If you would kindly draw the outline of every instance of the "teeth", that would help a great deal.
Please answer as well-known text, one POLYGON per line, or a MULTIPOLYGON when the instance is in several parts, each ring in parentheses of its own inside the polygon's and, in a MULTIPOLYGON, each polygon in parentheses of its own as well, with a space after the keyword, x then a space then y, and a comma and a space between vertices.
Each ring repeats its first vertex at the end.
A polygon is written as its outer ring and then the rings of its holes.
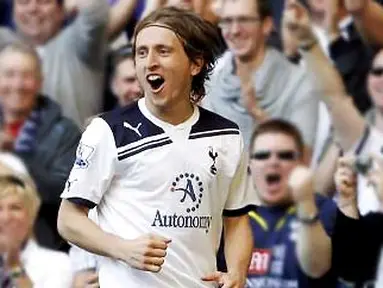
POLYGON ((160 80, 162 77, 158 75, 150 75, 149 77, 148 75, 148 80, 151 81, 153 81, 160 80))

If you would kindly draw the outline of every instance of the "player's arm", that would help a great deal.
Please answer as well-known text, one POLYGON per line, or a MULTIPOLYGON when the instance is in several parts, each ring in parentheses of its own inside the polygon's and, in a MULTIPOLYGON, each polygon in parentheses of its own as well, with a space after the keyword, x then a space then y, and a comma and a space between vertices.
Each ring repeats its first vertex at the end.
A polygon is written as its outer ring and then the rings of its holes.
POLYGON ((97 226, 93 221, 88 218, 88 213, 89 209, 88 207, 76 204, 64 198, 60 207, 58 218, 58 230, 61 236, 68 241, 90 252, 100 255, 110 257, 116 259, 122 259, 124 258, 120 251, 124 250, 123 247, 125 243, 122 239, 111 234, 106 233, 97 226))
POLYGON ((297 218, 300 220, 296 229, 293 233, 292 237, 296 237, 296 255, 301 268, 307 275, 314 278, 318 278, 324 275, 331 267, 331 256, 332 250, 331 239, 327 234, 319 218, 319 213, 315 201, 313 189, 313 176, 309 169, 305 167, 297 167, 290 176, 289 184, 297 209, 297 218))
POLYGON ((63 199, 60 207, 57 224, 59 233, 66 240, 90 252, 126 262, 134 268, 147 271, 158 272, 164 262, 167 246, 170 241, 159 236, 153 235, 143 235, 135 239, 122 239, 117 235, 113 235, 104 231, 87 217, 89 209, 98 205, 109 190, 110 183, 114 177, 117 161, 117 151, 112 130, 104 120, 96 117, 88 127, 82 136, 77 153, 77 158, 68 180, 64 191, 61 196, 63 199))
MULTIPOLYGON (((258 202, 256 195, 252 189, 249 189, 249 181, 247 170, 248 165, 247 154, 243 152, 243 143, 241 139, 237 146, 237 150, 239 159, 238 164, 230 185, 228 197, 226 201, 223 213, 224 231, 224 252, 227 269, 227 273, 221 277, 216 277, 216 281, 220 284, 224 284, 228 287, 244 287, 249 266, 251 259, 253 244, 253 236, 252 231, 247 213, 249 209, 249 205, 253 205, 258 202)), ((219 273, 214 275, 219 276, 219 273)))
POLYGON ((235 278, 242 280, 240 283, 244 285, 246 279, 248 268, 250 263, 253 245, 253 238, 248 216, 247 214, 235 217, 224 217, 224 250, 225 254, 228 273, 236 276, 235 278), (242 245, 238 245, 239 242, 242 245))

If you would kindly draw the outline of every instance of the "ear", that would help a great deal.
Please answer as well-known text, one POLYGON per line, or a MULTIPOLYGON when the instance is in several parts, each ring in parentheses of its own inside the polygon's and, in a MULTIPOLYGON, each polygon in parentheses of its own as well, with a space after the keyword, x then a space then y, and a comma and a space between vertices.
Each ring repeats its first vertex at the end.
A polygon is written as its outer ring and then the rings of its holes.
POLYGON ((273 20, 271 16, 267 16, 263 21, 262 26, 262 30, 265 37, 268 38, 271 33, 272 32, 274 28, 274 24, 273 20))
POLYGON ((203 67, 204 63, 204 61, 202 57, 198 57, 192 62, 191 69, 191 75, 194 76, 198 75, 201 71, 203 67))
POLYGON ((111 80, 110 88, 112 92, 115 97, 119 97, 117 96, 118 94, 117 81, 115 76, 113 76, 111 80))

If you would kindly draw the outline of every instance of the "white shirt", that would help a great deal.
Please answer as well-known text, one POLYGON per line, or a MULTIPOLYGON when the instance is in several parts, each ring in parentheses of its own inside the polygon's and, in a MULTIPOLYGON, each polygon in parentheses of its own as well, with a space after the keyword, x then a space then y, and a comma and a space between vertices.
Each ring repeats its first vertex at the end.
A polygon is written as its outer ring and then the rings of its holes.
POLYGON ((211 112, 196 106, 193 115, 183 123, 175 126, 162 121, 151 114, 145 106, 145 99, 124 109, 116 110, 93 120, 84 133, 78 150, 76 162, 72 170, 62 197, 84 199, 97 205, 98 223, 102 229, 126 239, 134 239, 150 232, 171 239, 163 267, 159 273, 151 273, 132 268, 124 263, 101 257, 99 264, 99 280, 101 287, 128 287, 132 288, 153 287, 159 288, 178 287, 216 287, 211 283, 204 283, 200 278, 216 270, 216 256, 222 229, 222 213, 231 214, 246 213, 244 207, 255 202, 255 195, 247 190, 247 163, 243 148, 243 141, 237 125, 211 112))
MULTIPOLYGON (((364 134, 358 142, 356 146, 353 150, 356 154, 360 156, 379 155, 383 157, 383 134, 375 128, 368 125, 364 134)), ((373 187, 367 184, 367 180, 363 175, 358 175, 358 205, 359 211, 361 215, 365 215, 370 212, 377 211, 381 205, 377 195, 373 187)))
POLYGON ((21 255, 21 261, 28 276, 31 280, 34 288, 70 288, 73 280, 73 274, 70 261, 68 255, 62 252, 52 250, 41 247, 33 240, 29 240, 21 255))

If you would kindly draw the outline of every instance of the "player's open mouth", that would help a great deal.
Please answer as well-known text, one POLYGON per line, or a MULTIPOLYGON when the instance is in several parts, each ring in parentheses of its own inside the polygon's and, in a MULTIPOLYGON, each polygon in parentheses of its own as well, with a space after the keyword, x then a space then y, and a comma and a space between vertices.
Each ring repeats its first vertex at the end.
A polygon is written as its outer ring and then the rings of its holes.
POLYGON ((275 185, 280 183, 281 179, 281 175, 277 173, 271 173, 266 175, 266 181, 268 185, 275 185))
POLYGON ((161 75, 155 74, 151 74, 146 77, 146 78, 148 82, 151 87, 153 92, 156 93, 160 91, 163 87, 165 82, 165 80, 161 75))

